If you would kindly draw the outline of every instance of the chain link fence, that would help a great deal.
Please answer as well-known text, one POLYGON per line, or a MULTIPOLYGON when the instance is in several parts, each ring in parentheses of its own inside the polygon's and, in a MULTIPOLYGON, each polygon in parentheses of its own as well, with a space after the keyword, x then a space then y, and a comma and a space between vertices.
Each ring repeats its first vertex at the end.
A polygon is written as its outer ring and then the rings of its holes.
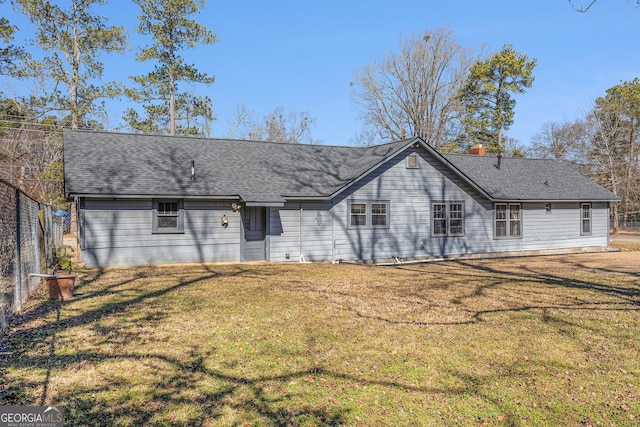
MULTIPOLYGON (((640 211, 636 212, 631 212, 623 214, 618 214, 617 219, 618 231, 627 232, 631 232, 640 233, 640 211)), ((615 217, 611 215, 611 224, 615 224, 615 217)))
POLYGON ((55 242, 62 242, 62 228, 54 225, 52 207, 31 198, 21 191, 7 182, 0 180, 0 325, 0 334, 6 330, 13 314, 21 311, 24 303, 41 284, 42 279, 28 276, 32 273, 46 273, 53 266, 56 247, 55 242))

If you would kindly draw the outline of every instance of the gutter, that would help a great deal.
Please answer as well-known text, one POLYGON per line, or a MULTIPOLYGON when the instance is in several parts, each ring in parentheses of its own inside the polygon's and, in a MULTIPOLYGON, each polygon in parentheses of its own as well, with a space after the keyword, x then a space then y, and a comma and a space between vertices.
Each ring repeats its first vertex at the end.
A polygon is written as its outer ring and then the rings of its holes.
POLYGON ((240 196, 236 195, 217 196, 207 195, 180 195, 170 194, 172 195, 164 194, 105 194, 83 193, 70 193, 65 196, 69 199, 78 197, 104 199, 137 199, 160 198, 200 199, 199 200, 205 199, 208 200, 241 200, 240 196))

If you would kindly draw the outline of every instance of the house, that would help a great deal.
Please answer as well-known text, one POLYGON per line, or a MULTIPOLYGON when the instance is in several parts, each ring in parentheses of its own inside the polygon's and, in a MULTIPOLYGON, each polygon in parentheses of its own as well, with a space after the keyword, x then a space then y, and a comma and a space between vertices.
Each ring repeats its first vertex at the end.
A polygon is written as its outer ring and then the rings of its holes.
POLYGON ((247 141, 83 131, 64 131, 65 192, 68 199, 76 201, 82 262, 89 267, 191 262, 292 261, 384 260, 533 253, 552 253, 608 247, 609 241, 609 203, 619 201, 619 197, 557 161, 474 155, 442 155, 418 137, 374 147, 299 145, 247 141))

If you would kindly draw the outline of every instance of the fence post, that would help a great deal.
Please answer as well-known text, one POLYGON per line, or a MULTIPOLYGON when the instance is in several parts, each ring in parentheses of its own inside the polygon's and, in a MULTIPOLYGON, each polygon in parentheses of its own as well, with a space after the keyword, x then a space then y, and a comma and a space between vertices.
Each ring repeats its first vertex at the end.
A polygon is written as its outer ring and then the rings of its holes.
POLYGON ((22 297, 21 293, 22 283, 21 249, 21 209, 20 190, 16 188, 15 191, 15 202, 16 224, 15 226, 16 236, 15 272, 14 306, 14 310, 21 313, 22 307, 22 297))
POLYGON ((47 262, 46 246, 47 246, 46 236, 45 229, 45 209, 39 202, 38 207, 38 238, 37 240, 39 248, 39 261, 40 265, 39 272, 42 273, 48 273, 47 268, 48 267, 47 262))

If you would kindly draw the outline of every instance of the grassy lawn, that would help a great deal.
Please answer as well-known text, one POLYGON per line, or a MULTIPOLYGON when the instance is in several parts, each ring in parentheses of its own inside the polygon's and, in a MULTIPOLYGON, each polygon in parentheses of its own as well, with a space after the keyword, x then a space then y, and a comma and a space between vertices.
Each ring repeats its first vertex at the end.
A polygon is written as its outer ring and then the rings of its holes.
POLYGON ((588 425, 623 426, 640 424, 640 251, 610 253, 450 262, 382 267, 342 265, 259 264, 176 266, 84 271, 74 300, 62 303, 37 296, 0 344, 0 404, 47 404, 64 406, 67 425, 202 425, 206 426, 435 425, 588 425))

